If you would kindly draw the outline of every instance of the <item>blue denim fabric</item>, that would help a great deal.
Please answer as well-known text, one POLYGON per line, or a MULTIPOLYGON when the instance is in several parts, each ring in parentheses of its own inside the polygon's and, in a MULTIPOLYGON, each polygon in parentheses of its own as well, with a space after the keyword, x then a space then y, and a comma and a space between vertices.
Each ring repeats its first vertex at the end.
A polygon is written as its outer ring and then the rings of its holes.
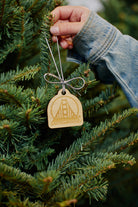
POLYGON ((132 107, 138 107, 138 41, 127 35, 124 35, 115 27, 99 16, 95 12, 91 12, 89 17, 82 29, 75 37, 73 41, 74 47, 73 49, 68 51, 68 56, 67 60, 74 61, 78 63, 85 62, 89 62, 95 67, 97 72, 100 79, 106 83, 112 82, 115 78, 121 86, 126 96, 132 107))

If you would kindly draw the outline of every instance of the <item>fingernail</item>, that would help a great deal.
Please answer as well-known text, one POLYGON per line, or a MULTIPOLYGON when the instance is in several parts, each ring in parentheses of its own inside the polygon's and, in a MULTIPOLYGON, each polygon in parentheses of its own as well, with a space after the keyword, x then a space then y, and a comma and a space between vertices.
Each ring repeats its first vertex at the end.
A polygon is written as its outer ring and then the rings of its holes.
POLYGON ((58 26, 52 26, 50 29, 50 31, 51 33, 56 35, 59 34, 59 30, 58 26))
POLYGON ((63 49, 67 49, 68 45, 66 41, 61 41, 60 44, 63 49))
POLYGON ((60 44, 63 49, 66 45, 65 44, 65 43, 66 42, 61 42, 60 44))

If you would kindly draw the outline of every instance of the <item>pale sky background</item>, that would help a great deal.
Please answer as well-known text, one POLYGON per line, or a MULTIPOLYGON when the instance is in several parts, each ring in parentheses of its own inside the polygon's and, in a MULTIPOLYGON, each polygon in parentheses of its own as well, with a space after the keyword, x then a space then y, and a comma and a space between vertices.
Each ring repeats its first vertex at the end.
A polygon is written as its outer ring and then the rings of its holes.
POLYGON ((67 0, 69 4, 69 5, 80 6, 85 6, 92 10, 97 11, 98 11, 102 8, 101 4, 99 0, 67 0))

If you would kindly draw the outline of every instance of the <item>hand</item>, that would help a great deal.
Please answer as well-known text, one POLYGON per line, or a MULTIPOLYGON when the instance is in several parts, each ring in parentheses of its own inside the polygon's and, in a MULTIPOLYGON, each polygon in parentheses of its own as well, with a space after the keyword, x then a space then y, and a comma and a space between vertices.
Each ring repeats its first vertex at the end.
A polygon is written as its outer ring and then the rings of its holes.
POLYGON ((81 30, 88 17, 90 13, 90 11, 88 8, 77 6, 61 6, 56 8, 51 12, 54 19, 54 24, 50 29, 50 31, 52 35, 52 39, 55 43, 57 40, 56 36, 58 37, 61 47, 65 49, 72 49, 73 47, 73 39, 76 34, 81 30))

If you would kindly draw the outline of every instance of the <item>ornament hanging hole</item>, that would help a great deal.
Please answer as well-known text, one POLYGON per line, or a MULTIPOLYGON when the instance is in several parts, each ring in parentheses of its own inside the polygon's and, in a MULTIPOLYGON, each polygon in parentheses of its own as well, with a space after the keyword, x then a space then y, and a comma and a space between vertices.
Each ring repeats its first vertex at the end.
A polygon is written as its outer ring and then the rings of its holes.
POLYGON ((62 90, 61 94, 64 95, 66 95, 66 90, 62 90))

